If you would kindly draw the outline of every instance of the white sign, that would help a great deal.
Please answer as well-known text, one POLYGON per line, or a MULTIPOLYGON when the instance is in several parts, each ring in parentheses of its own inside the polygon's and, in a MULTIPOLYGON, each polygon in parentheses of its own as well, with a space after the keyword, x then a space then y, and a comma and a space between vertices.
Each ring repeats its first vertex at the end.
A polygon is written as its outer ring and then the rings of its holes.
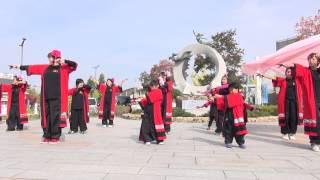
POLYGON ((182 100, 182 109, 188 110, 189 109, 196 109, 197 106, 201 106, 207 102, 206 100, 182 100))

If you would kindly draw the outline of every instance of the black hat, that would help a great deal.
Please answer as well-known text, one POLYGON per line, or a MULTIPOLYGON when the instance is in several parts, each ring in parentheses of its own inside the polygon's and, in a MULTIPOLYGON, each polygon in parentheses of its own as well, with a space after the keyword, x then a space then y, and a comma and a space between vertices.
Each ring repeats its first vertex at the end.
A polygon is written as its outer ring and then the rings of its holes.
POLYGON ((240 89, 241 87, 241 85, 240 84, 236 82, 233 82, 229 84, 228 89, 229 91, 233 89, 240 89))

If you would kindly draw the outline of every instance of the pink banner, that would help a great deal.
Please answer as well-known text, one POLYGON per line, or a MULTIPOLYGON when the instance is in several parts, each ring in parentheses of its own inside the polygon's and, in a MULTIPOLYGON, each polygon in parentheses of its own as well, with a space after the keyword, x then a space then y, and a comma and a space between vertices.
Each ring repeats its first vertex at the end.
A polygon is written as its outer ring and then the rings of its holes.
POLYGON ((269 70, 271 70, 276 72, 283 71, 277 67, 278 64, 291 63, 296 63, 307 66, 308 65, 307 58, 307 57, 310 53, 315 52, 319 53, 320 51, 320 35, 317 35, 297 42, 289 45, 281 49, 270 55, 264 57, 254 62, 242 65, 242 72, 249 75, 252 75, 258 72, 263 73, 264 73, 269 70))

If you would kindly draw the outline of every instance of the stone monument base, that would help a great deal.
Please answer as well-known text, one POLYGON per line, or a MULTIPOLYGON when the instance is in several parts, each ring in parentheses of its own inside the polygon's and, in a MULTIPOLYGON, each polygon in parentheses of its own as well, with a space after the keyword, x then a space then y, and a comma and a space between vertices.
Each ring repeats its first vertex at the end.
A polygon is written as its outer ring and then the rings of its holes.
POLYGON ((177 97, 176 102, 176 107, 185 110, 185 111, 196 115, 197 116, 198 116, 202 115, 208 112, 209 108, 210 107, 206 108, 197 109, 197 106, 201 106, 207 102, 207 98, 204 96, 197 96, 199 95, 193 96, 184 95, 182 96, 177 97))

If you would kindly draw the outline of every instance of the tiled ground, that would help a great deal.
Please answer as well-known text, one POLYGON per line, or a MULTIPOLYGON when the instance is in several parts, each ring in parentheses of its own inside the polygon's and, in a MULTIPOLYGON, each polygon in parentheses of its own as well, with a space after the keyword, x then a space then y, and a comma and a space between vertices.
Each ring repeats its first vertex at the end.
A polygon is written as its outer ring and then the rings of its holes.
POLYGON ((40 121, 29 122, 27 131, 19 132, 5 132, 5 123, 0 124, 0 179, 74 179, 79 180, 84 179, 93 180, 97 179, 110 180, 196 180, 229 179, 282 179, 299 180, 320 179, 320 153, 309 151, 308 138, 300 132, 297 136, 297 140, 293 142, 288 142, 280 139, 278 125, 271 123, 249 124, 250 134, 246 138, 248 148, 244 151, 236 146, 232 149, 225 149, 222 137, 216 136, 205 130, 205 124, 191 124, 177 123, 173 125, 173 130, 164 145, 153 145, 147 146, 137 141, 140 125, 140 121, 123 120, 118 118, 114 121, 117 125, 113 128, 101 128, 99 120, 93 119, 89 125, 89 132, 85 135, 77 134, 71 135, 65 134, 65 142, 57 145, 43 145, 39 144, 41 134, 40 121))

